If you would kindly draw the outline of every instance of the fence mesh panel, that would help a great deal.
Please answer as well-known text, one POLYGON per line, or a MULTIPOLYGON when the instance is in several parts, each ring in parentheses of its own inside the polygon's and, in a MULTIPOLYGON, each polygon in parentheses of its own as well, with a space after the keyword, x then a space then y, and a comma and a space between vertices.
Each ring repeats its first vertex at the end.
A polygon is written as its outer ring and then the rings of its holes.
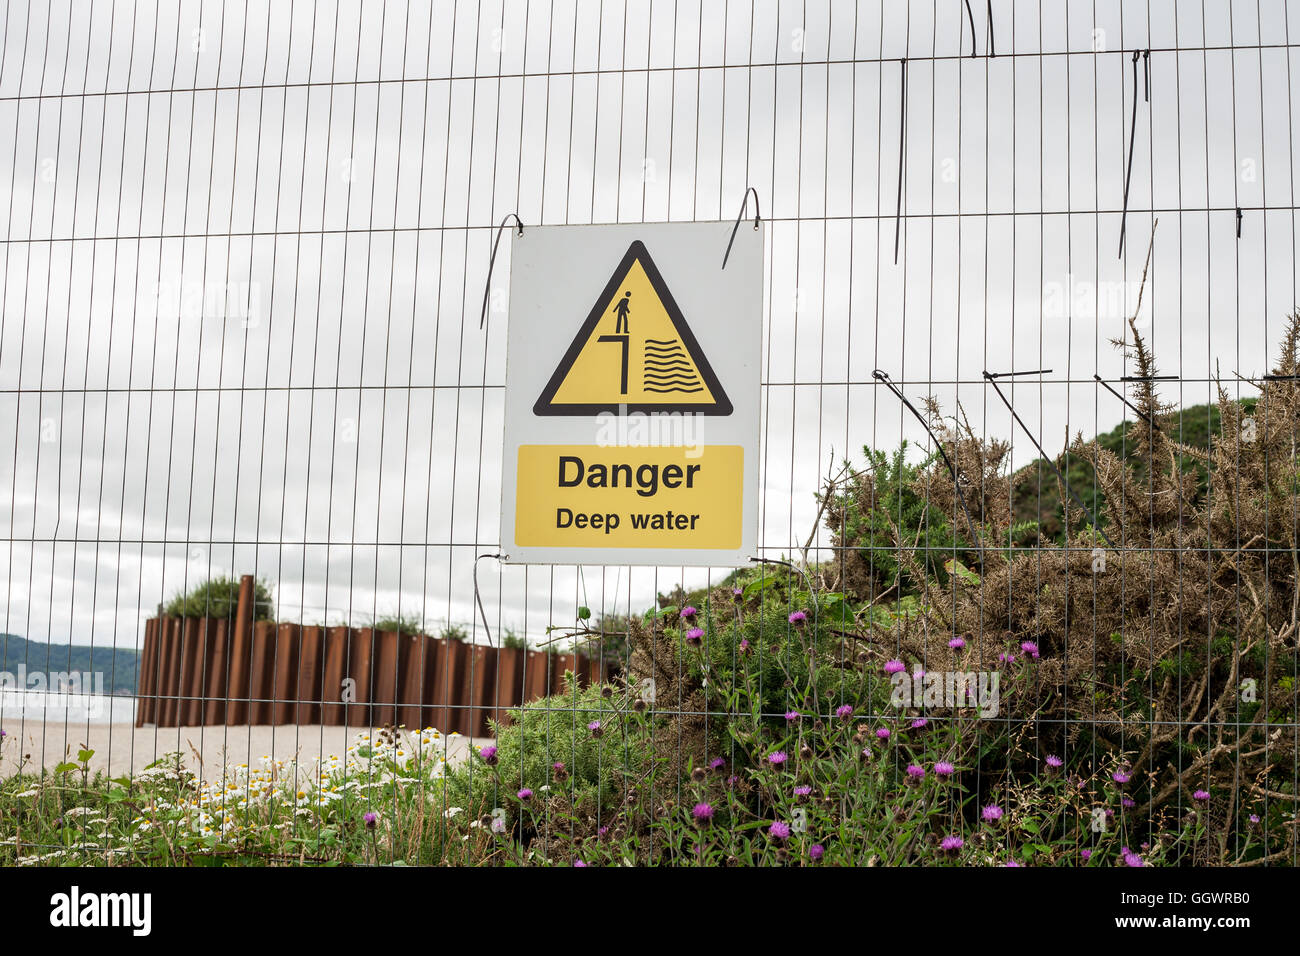
MULTIPOLYGON (((1168 846, 1167 861, 1297 863, 1297 496, 1295 466, 1297 249, 1291 7, 1277 2, 1035 4, 519 0, 11 3, 0 26, 0 222, 0 448, 3 608, 3 776, 95 773, 177 773, 203 805, 191 824, 235 841, 242 813, 274 790, 297 833, 326 833, 334 800, 398 818, 402 776, 445 780, 427 761, 493 778, 486 804, 460 807, 454 787, 427 787, 431 816, 482 820, 464 841, 392 833, 371 848, 377 862, 591 857, 608 826, 630 828, 622 796, 650 816, 740 800, 716 862, 733 857, 744 827, 783 814, 766 788, 767 753, 732 727, 741 685, 798 764, 853 706, 848 733, 905 777, 908 750, 885 751, 876 730, 959 724, 961 797, 934 810, 949 831, 1034 782, 1049 753, 1077 772, 1141 777, 1132 833, 1204 814, 1205 832, 1168 846), (752 185, 766 229, 759 550, 748 569, 502 565, 499 535, 510 228, 488 275, 499 224, 512 212, 526 225, 727 220, 752 185), (890 707, 892 659, 913 670, 1004 674, 1002 708, 982 715, 918 697, 890 707), (524 700, 557 713, 512 752, 513 777, 474 754, 524 700), (709 641, 736 626, 714 694, 676 614, 697 602, 709 641), (595 748, 569 725, 603 706, 615 737, 650 722, 659 729, 595 748), (770 684, 803 657, 854 682, 770 684), (602 706, 579 697, 564 672, 615 688, 602 706), (676 776, 643 775, 645 741, 676 776), (108 699, 55 693, 80 675, 108 699), (726 769, 701 784, 689 771, 719 757, 726 769), (593 759, 599 798, 577 793, 593 759), (782 663, 746 671, 748 652, 782 663)), ((5 859, 129 859, 163 817, 151 806, 119 841, 96 840, 92 821, 70 842, 8 832, 5 859)), ((1060 830, 1100 846, 1123 805, 1096 792, 1060 830)), ((637 859, 682 862, 703 850, 676 830, 647 828, 637 859)), ((816 795, 853 804, 820 781, 816 795)))

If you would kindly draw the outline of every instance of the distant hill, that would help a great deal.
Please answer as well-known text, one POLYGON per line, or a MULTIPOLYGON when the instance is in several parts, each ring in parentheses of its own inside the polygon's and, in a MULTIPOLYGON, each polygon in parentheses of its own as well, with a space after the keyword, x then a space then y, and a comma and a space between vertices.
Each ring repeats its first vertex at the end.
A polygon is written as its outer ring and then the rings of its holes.
MULTIPOLYGON (((1013 517, 1016 522, 1038 520, 1043 537, 1059 541, 1063 531, 1061 497, 1055 473, 1046 461, 1038 459, 1018 471, 1012 499, 1013 517)), ((1161 418, 1161 425, 1175 442, 1208 450, 1211 437, 1220 431, 1220 410, 1217 404, 1185 407, 1161 418)), ((1098 511, 1100 503, 1094 472, 1089 463, 1073 455, 1068 457, 1067 476, 1071 488, 1091 510, 1098 511)), ((1135 456, 1135 445, 1128 437, 1128 432, 1136 423, 1129 421, 1097 437, 1098 444, 1126 460, 1135 456)), ((1185 458, 1182 463, 1185 469, 1194 468, 1204 476, 1204 467, 1185 458)), ((1253 397, 1241 400, 1247 412, 1252 412, 1257 400, 1253 397)))
POLYGON ((37 671, 49 673, 79 671, 104 673, 104 691, 110 694, 134 694, 136 687, 139 654, 135 649, 97 645, 93 648, 87 645, 51 644, 33 641, 11 634, 0 634, 0 670, 17 676, 19 665, 24 665, 28 674, 37 671))

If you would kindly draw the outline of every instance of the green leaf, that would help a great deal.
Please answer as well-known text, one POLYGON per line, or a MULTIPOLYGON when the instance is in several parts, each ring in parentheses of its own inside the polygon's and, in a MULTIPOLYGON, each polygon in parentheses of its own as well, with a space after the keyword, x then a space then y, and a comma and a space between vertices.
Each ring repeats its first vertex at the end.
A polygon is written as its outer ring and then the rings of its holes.
POLYGON ((78 762, 85 764, 94 756, 95 752, 93 749, 82 749, 78 751, 78 762))
POLYGON ((63 762, 54 767, 54 774, 63 774, 80 769, 79 764, 68 762, 63 762))
POLYGON ((944 562, 944 567, 949 573, 954 575, 969 583, 976 584, 980 583, 981 579, 979 574, 969 569, 960 561, 954 559, 950 559, 944 562))
POLYGON ((585 606, 580 606, 578 609, 578 618, 581 620, 588 620, 591 616, 591 610, 585 606))

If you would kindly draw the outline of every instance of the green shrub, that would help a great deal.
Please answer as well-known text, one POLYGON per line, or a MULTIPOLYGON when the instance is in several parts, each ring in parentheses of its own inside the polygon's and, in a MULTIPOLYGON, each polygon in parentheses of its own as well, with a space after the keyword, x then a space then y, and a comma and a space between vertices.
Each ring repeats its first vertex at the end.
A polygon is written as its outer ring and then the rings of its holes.
MULTIPOLYGON (((1215 800, 1214 843, 1197 849, 1200 862, 1227 862, 1267 800, 1295 807, 1297 762, 1296 701, 1278 679, 1297 672, 1295 559, 1300 533, 1294 438, 1300 423, 1300 319, 1298 315, 1288 325, 1279 361, 1255 402, 1237 402, 1221 386, 1217 428, 1204 452, 1174 440, 1176 413, 1157 399, 1155 359, 1132 323, 1129 357, 1139 377, 1132 391, 1141 419, 1125 433, 1125 455, 1079 437, 1070 444, 1070 461, 1095 463, 1097 513, 1070 506, 1061 543, 1045 538, 1032 547, 985 549, 980 571, 943 579, 919 574, 918 613, 866 631, 868 642, 909 662, 938 670, 995 668, 1013 656, 1035 679, 1003 701, 1009 716, 1023 723, 1038 748, 1112 755, 1130 752, 1133 810, 1149 817, 1178 814, 1197 800, 1215 800)), ((967 432, 948 451, 965 474, 982 475, 980 486, 1005 503, 1017 477, 1007 473, 1003 451, 967 432)), ((946 512, 952 499, 952 480, 941 466, 926 475, 946 512)), ((1011 513, 976 504, 992 516, 989 542, 1006 541, 1011 513)), ((921 566, 912 541, 900 535, 893 544, 904 566, 921 566)), ((1277 821, 1273 836, 1283 841, 1297 834, 1294 818, 1277 821)), ((1290 859, 1284 845, 1272 844, 1270 859, 1290 859)), ((1015 752, 1004 758, 1012 773, 1024 768, 1015 752)))
POLYGON ((404 635, 420 635, 425 633, 422 619, 417 617, 398 613, 382 617, 374 621, 373 625, 374 631, 395 632, 404 635))
MULTIPOLYGON (((165 606, 165 612, 168 616, 183 617, 205 617, 232 620, 237 616, 240 585, 239 579, 219 576, 197 585, 187 592, 176 596, 165 606)), ((254 582, 253 601, 254 621, 273 620, 274 605, 270 586, 261 579, 254 582)))
POLYGON ((479 755, 449 771, 445 781, 447 803, 470 811, 468 818, 490 823, 494 810, 502 808, 507 825, 530 833, 543 827, 563 825, 557 819, 543 820, 538 813, 595 819, 619 802, 631 777, 646 766, 648 737, 643 720, 632 710, 633 696, 625 689, 616 692, 610 685, 579 687, 573 674, 565 673, 563 692, 525 704, 507 721, 493 724, 495 753, 491 765, 479 755), (565 796, 562 808, 547 794, 563 789, 565 796), (534 792, 531 801, 521 800, 518 793, 526 788, 534 792), (594 722, 601 724, 595 732, 588 726, 594 722))
MULTIPOLYGON (((975 713, 894 706, 880 654, 841 631, 840 594, 800 592, 785 572, 741 578, 739 597, 719 589, 685 621, 679 608, 657 609, 631 624, 629 673, 622 685, 566 690, 525 707, 513 723, 497 729, 497 749, 447 773, 447 824, 441 842, 464 862, 582 865, 827 865, 972 864, 1143 865, 1194 859, 1207 847, 1211 815, 1124 814, 1125 787, 1112 776, 1129 754, 1107 752, 1094 763, 1076 757, 1059 769, 1026 741, 1023 721, 985 720, 975 713), (1100 809, 1111 809, 1114 821, 1100 831, 1090 824, 1100 809), (602 722, 599 737, 589 729, 593 719, 602 722)), ((1259 859, 1265 845, 1257 828, 1231 846, 1229 859, 1259 859)), ((1031 667, 1015 666, 1003 674, 1026 698, 1038 679, 1031 667)))
MULTIPOLYGON (((834 563, 843 589, 864 598, 879 599, 891 594, 915 593, 925 579, 947 580, 946 563, 956 560, 972 567, 979 561, 963 513, 956 520, 935 496, 931 472, 942 467, 937 451, 915 465, 907 461, 908 444, 905 440, 893 455, 865 447, 866 466, 833 485, 826 499, 826 522, 836 546, 842 550, 834 563), (905 555, 898 545, 899 540, 906 542, 908 563, 902 563, 905 555)), ((973 518, 979 520, 978 508, 973 518)))

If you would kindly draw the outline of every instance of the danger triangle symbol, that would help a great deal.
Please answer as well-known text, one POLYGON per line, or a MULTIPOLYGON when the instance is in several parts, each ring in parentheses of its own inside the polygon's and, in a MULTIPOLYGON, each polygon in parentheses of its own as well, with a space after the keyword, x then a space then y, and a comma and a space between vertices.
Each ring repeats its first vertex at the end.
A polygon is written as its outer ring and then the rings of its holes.
POLYGON ((730 415, 734 410, 643 242, 632 242, 535 404, 533 413, 540 416, 593 415, 603 412, 654 413, 683 412, 710 415, 730 415))

